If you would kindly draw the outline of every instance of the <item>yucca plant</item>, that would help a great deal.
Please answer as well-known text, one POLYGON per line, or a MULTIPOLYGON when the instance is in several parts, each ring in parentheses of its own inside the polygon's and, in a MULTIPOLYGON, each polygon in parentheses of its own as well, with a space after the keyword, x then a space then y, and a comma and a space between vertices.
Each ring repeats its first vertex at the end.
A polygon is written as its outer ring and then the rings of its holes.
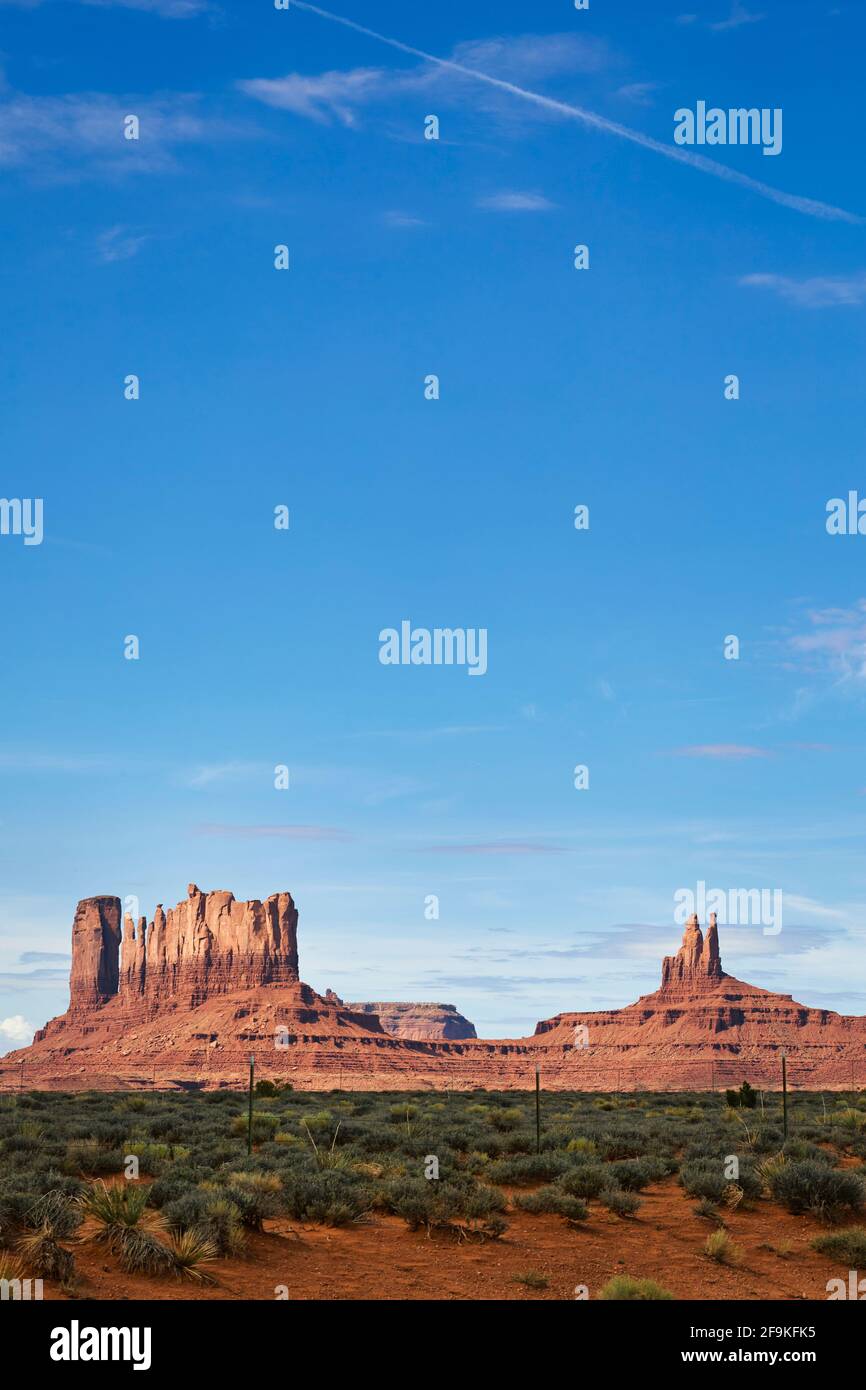
POLYGON ((131 1226, 124 1229, 119 1237, 118 1246, 121 1267, 127 1272, 153 1274, 165 1273, 174 1267, 173 1252, 149 1230, 142 1226, 131 1226))
POLYGON ((62 1284, 70 1284, 75 1274, 75 1263, 72 1254, 57 1241, 50 1225, 47 1222, 36 1228, 28 1231, 17 1240, 16 1247, 22 1256, 27 1267, 32 1270, 40 1277, 58 1280, 62 1284))
POLYGON ((100 1179, 83 1198, 79 1199, 84 1214, 95 1221, 97 1227, 91 1238, 107 1245, 114 1250, 120 1249, 124 1234, 133 1229, 144 1230, 155 1236, 165 1230, 165 1224, 160 1214, 147 1208, 149 1194, 147 1188, 126 1183, 109 1186, 100 1179))
POLYGON ((178 1277, 187 1278, 203 1284, 212 1284, 216 1282, 214 1276, 203 1267, 216 1259, 217 1251, 214 1243, 194 1229, 190 1229, 173 1238, 171 1249, 172 1265, 178 1277))
POLYGON ((755 1171, 765 1190, 771 1191, 774 1177, 786 1166, 788 1159, 784 1153, 778 1152, 758 1161, 755 1165, 755 1171))
POLYGON ((23 1274, 23 1267, 21 1261, 7 1251, 0 1250, 0 1281, 12 1281, 22 1278, 23 1274))

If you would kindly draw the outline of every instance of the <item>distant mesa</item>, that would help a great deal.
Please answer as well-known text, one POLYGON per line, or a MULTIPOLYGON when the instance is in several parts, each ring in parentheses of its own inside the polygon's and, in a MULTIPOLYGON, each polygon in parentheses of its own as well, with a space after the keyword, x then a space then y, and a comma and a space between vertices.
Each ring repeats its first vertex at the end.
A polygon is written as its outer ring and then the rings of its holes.
POLYGON ((377 1016, 385 1032, 396 1037, 432 1040, 457 1039, 473 1039, 477 1037, 474 1025, 451 1004, 432 1003, 394 1002, 350 1003, 346 1006, 353 1012, 377 1016))
POLYGON ((451 1004, 406 1002, 345 1003, 331 989, 321 996, 299 978, 297 908, 287 891, 244 903, 227 891, 204 892, 190 883, 186 898, 168 911, 157 905, 152 921, 121 919, 120 898, 101 895, 80 901, 73 920, 69 1008, 37 1032, 31 1045, 0 1058, 0 1089, 236 1088, 245 1084, 251 1053, 260 1077, 279 1078, 301 1089, 521 1089, 533 1086, 538 1066, 546 1089, 603 1091, 716 1089, 745 1081, 777 1089, 783 1053, 793 1085, 838 1090, 866 1086, 866 1019, 813 1008, 729 976, 722 968, 716 919, 711 916, 705 937, 696 916, 688 919, 679 951, 663 960, 660 988, 622 1009, 563 1013, 538 1023, 534 1036, 514 1039, 479 1039, 472 1024, 451 1004))

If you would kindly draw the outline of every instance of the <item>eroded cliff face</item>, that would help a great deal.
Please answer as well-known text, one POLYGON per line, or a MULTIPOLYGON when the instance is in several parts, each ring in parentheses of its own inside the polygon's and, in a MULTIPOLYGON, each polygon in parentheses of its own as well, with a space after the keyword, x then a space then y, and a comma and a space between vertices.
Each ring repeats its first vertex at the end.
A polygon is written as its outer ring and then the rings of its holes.
POLYGON ((533 1037, 490 1040, 444 1033, 455 1019, 472 1029, 449 1005, 374 1003, 346 1005, 330 990, 324 998, 298 980, 297 913, 288 893, 244 903, 225 892, 205 894, 191 884, 186 901, 166 913, 157 908, 152 923, 127 921, 119 970, 120 902, 105 896, 80 902, 74 920, 70 1010, 36 1033, 33 1044, 0 1060, 0 1091, 28 1085, 56 1089, 245 1086, 252 1051, 258 1074, 310 1089, 531 1088, 540 1066, 545 1090, 703 1090, 742 1083, 778 1087, 782 1052, 788 1059, 789 1084, 816 1089, 848 1089, 866 1084, 866 1019, 815 1009, 732 977, 722 970, 714 921, 704 936, 696 919, 688 921, 679 952, 663 961, 661 987, 621 1010, 563 1013, 539 1023, 533 1037))
POLYGON ((191 883, 186 900, 166 912, 159 904, 149 925, 143 916, 136 923, 126 916, 121 943, 119 898, 90 898, 79 903, 73 926, 70 1013, 81 1014, 101 1008, 117 995, 130 1015, 140 1012, 147 1017, 174 1003, 194 1007, 216 994, 277 983, 298 982, 297 911, 289 893, 277 893, 263 901, 238 902, 230 891, 203 892, 191 883))
POLYGON ((72 964, 70 978, 70 1013, 86 1014, 103 1004, 118 992, 118 955, 120 940, 120 922, 121 906, 119 898, 110 896, 98 896, 80 901, 77 906, 72 929, 72 964))
POLYGON ((213 995, 263 985, 298 982, 297 913, 291 894, 279 892, 264 900, 238 902, 229 891, 204 892, 191 883, 186 900, 165 912, 159 904, 149 925, 141 917, 136 927, 130 918, 125 920, 123 953, 120 974, 120 995, 131 1009, 139 1000, 149 1014, 173 998, 193 1008, 213 995))
POLYGON ((681 947, 675 956, 663 958, 661 990, 673 993, 692 994, 700 992, 726 977, 721 965, 716 914, 712 912, 705 940, 695 913, 687 921, 681 947))

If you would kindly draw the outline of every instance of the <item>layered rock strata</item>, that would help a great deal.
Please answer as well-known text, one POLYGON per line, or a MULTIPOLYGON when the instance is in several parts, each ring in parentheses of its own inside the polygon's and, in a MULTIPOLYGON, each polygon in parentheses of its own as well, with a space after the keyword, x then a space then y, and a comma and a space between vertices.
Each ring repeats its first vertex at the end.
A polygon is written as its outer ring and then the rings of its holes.
POLYGON ((111 897, 87 898, 75 912, 69 1010, 37 1033, 32 1045, 0 1058, 0 1088, 97 1089, 243 1086, 252 1052, 259 1074, 309 1089, 521 1089, 534 1086, 538 1066, 545 1090, 715 1090, 747 1080, 756 1086, 779 1088, 783 1053, 792 1087, 839 1089, 866 1087, 866 1019, 813 1008, 731 977, 722 969, 716 923, 711 919, 705 938, 695 917, 687 923, 679 952, 663 960, 660 988, 622 1009, 563 1013, 539 1023, 532 1037, 496 1040, 419 1035, 422 1028, 473 1027, 449 1005, 345 1004, 331 991, 322 997, 298 978, 297 913, 289 893, 243 903, 227 892, 203 893, 191 884, 186 900, 166 913, 157 907, 152 922, 127 920, 121 951, 119 899, 111 897))

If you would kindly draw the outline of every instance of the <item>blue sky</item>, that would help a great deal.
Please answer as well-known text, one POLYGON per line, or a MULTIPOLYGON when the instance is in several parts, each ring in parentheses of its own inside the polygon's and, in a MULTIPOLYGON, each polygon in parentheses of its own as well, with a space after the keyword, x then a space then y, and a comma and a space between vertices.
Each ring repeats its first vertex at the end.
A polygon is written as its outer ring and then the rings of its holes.
POLYGON ((0 755, 0 1023, 11 1046, 65 1006, 70 922, 80 896, 137 895, 144 913, 184 897, 187 881, 253 898, 288 888, 299 904, 302 977, 351 999, 411 998, 453 1001, 489 1036, 525 1033, 559 1009, 618 1006, 657 986, 660 956, 678 943, 673 896, 680 887, 771 888, 784 893, 784 929, 774 937, 746 925, 722 931, 726 969, 812 1004, 864 1013, 866 587, 861 536, 828 536, 825 505, 864 482, 862 388, 866 258, 861 142, 864 16, 857 6, 802 3, 573 6, 342 4, 339 16, 458 67, 439 66, 301 6, 183 1, 0 3, 0 123, 3 496, 44 499, 44 543, 0 536, 5 668, 0 755), (768 158, 756 146, 703 149, 715 170, 673 158, 674 111, 697 104, 782 109, 783 152, 768 158), (406 618, 418 626, 487 628, 489 670, 380 665, 378 633, 406 618), (290 271, 274 270, 274 245, 290 246, 290 271), (140 140, 121 138, 127 114, 140 116, 140 140), (590 246, 590 270, 572 268, 577 243, 590 246), (123 399, 127 374, 140 375, 140 400, 123 399), (140 660, 124 660, 125 635, 140 637, 140 660), (723 659, 726 635, 740 637, 740 660, 723 659), (290 530, 273 529, 277 505, 291 508, 290 530), (274 789, 275 765, 290 767, 290 789, 274 789), (427 115, 439 116, 440 140, 422 138, 427 115), (577 763, 590 767, 589 790, 572 785, 577 763), (423 398, 429 373, 440 376, 440 400, 423 398), (739 375, 740 399, 723 398, 727 374, 739 375), (591 508, 588 532, 572 524, 579 503, 591 508))

